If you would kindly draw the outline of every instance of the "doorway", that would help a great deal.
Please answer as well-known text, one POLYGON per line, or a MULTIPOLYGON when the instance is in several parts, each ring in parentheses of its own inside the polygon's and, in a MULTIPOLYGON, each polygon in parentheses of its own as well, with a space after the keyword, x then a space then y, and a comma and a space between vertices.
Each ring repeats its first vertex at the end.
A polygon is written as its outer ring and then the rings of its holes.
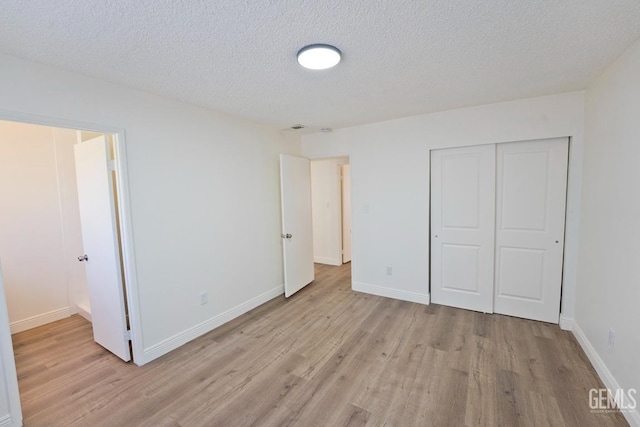
MULTIPOLYGON (((79 208, 77 200, 77 185, 74 174, 75 170, 74 147, 98 135, 105 139, 104 150, 110 161, 104 167, 114 170, 107 175, 113 191, 117 195, 118 207, 112 214, 119 226, 114 232, 122 251, 117 255, 119 267, 117 275, 125 279, 119 290, 123 304, 127 295, 130 304, 137 301, 130 219, 123 130, 6 112, 0 116, 0 131, 6 131, 8 126, 35 133, 34 140, 21 146, 13 145, 10 150, 18 149, 9 167, 2 167, 3 175, 12 172, 22 173, 28 183, 15 176, 2 192, 4 211, 4 221, 10 216, 21 221, 16 228, 3 233, 3 243, 10 236, 10 251, 2 245, 0 256, 4 272, 4 287, 8 289, 3 294, 9 304, 0 304, 0 314, 7 331, 11 325, 12 332, 22 331, 79 313, 95 322, 95 309, 91 303, 87 286, 83 283, 85 275, 84 262, 78 262, 85 254, 79 223, 79 208), (42 287, 17 296, 12 282, 17 278, 22 285, 26 277, 42 287), (27 307, 21 303, 15 311, 14 298, 44 294, 46 298, 27 307), (38 237, 26 239, 30 226, 38 237), (18 203, 10 203, 8 197, 17 197, 18 203), (48 280, 37 281, 44 273, 48 280), (41 262, 38 256, 49 253, 41 262), (25 164, 14 160, 30 160, 25 164), (39 143, 45 150, 36 150, 39 143), (51 289, 53 280, 58 286, 51 289), (113 174, 120 178, 113 181, 113 174), (27 183, 34 188, 26 188, 27 183)), ((143 363, 139 326, 139 314, 134 303, 130 312, 131 340, 134 358, 143 363)), ((6 373, 12 373, 13 351, 7 351, 2 359, 6 373)), ((9 399, 19 402, 17 385, 8 389, 9 399)), ((127 342, 127 354, 132 353, 127 342)), ((121 334, 122 339, 128 338, 121 334)))
POLYGON ((0 256, 3 266, 10 325, 12 334, 55 321, 79 312, 82 316, 90 318, 90 313, 84 268, 76 259, 82 250, 82 238, 79 219, 73 149, 78 140, 75 130, 63 129, 0 120, 0 196, 3 206, 0 216, 0 256))
POLYGON ((349 157, 341 157, 310 161, 312 210, 313 248, 314 263, 338 266, 351 261, 351 178, 349 157))
POLYGON ((0 129, 0 195, 7 207, 0 214, 0 255, 3 259, 10 324, 13 334, 79 313, 92 323, 96 342, 126 361, 132 359, 128 341, 122 339, 128 330, 119 220, 117 189, 118 176, 115 166, 114 135, 7 121, 1 121, 0 129))

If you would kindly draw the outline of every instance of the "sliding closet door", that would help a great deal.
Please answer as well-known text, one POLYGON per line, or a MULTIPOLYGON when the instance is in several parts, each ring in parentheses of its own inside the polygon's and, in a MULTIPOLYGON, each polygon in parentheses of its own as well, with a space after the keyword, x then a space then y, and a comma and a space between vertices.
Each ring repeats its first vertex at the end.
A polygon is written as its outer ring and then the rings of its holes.
POLYGON ((568 138, 558 138, 545 140, 498 144, 497 149, 496 239, 495 312, 531 319, 555 323, 559 322, 560 300, 563 259, 565 208, 567 178, 568 138))
POLYGON ((485 312, 492 312, 494 268, 494 252, 495 170, 495 145, 486 145, 453 149, 435 150, 431 152, 431 301, 435 303, 485 312))

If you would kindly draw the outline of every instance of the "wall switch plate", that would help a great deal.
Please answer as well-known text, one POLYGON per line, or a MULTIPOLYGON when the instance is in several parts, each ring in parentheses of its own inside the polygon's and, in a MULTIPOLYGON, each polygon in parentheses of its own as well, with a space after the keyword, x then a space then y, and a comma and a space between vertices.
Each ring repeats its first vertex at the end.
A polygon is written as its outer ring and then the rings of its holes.
POLYGON ((202 292, 200 295, 200 305, 204 305, 208 303, 208 293, 206 292, 202 292))
POLYGON ((388 266, 386 268, 386 275, 392 275, 392 267, 388 266))

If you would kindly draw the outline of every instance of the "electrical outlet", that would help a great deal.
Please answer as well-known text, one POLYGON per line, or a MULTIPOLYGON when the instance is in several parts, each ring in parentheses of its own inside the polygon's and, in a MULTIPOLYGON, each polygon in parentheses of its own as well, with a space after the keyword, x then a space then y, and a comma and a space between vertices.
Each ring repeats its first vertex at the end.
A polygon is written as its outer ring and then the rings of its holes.
POLYGON ((386 268, 386 275, 392 275, 392 267, 388 266, 386 268))
POLYGON ((609 329, 608 339, 609 347, 612 348, 614 347, 615 343, 615 330, 612 328, 609 329))
POLYGON ((204 305, 208 303, 208 293, 206 292, 202 292, 200 295, 200 305, 204 305))

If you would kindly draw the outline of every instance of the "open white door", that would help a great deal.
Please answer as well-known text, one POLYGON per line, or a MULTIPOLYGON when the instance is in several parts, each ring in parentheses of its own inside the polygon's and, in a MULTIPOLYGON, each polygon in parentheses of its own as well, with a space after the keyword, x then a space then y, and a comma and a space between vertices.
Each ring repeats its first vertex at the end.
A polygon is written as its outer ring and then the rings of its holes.
POLYGON ((478 146, 450 149, 436 150, 431 152, 431 301, 435 303, 489 313, 493 313, 495 178, 495 145, 478 146))
POLYGON ((308 159, 281 154, 280 159, 281 185, 282 226, 284 268, 284 276, 285 298, 290 296, 314 280, 313 242, 312 234, 311 199, 310 165, 308 159))
POLYGON ((96 342, 125 361, 131 360, 120 262, 112 174, 109 167, 109 143, 103 135, 102 136, 74 145, 79 204, 84 253, 79 259, 86 261, 86 272, 94 337, 96 342))
POLYGON ((351 261, 351 180, 350 165, 345 163, 342 167, 342 252, 343 250, 342 258, 342 262, 346 263, 351 261))
POLYGON ((568 151, 568 137, 544 140, 498 144, 497 149, 496 269, 495 282, 495 312, 558 324, 559 320, 563 259, 568 151))

